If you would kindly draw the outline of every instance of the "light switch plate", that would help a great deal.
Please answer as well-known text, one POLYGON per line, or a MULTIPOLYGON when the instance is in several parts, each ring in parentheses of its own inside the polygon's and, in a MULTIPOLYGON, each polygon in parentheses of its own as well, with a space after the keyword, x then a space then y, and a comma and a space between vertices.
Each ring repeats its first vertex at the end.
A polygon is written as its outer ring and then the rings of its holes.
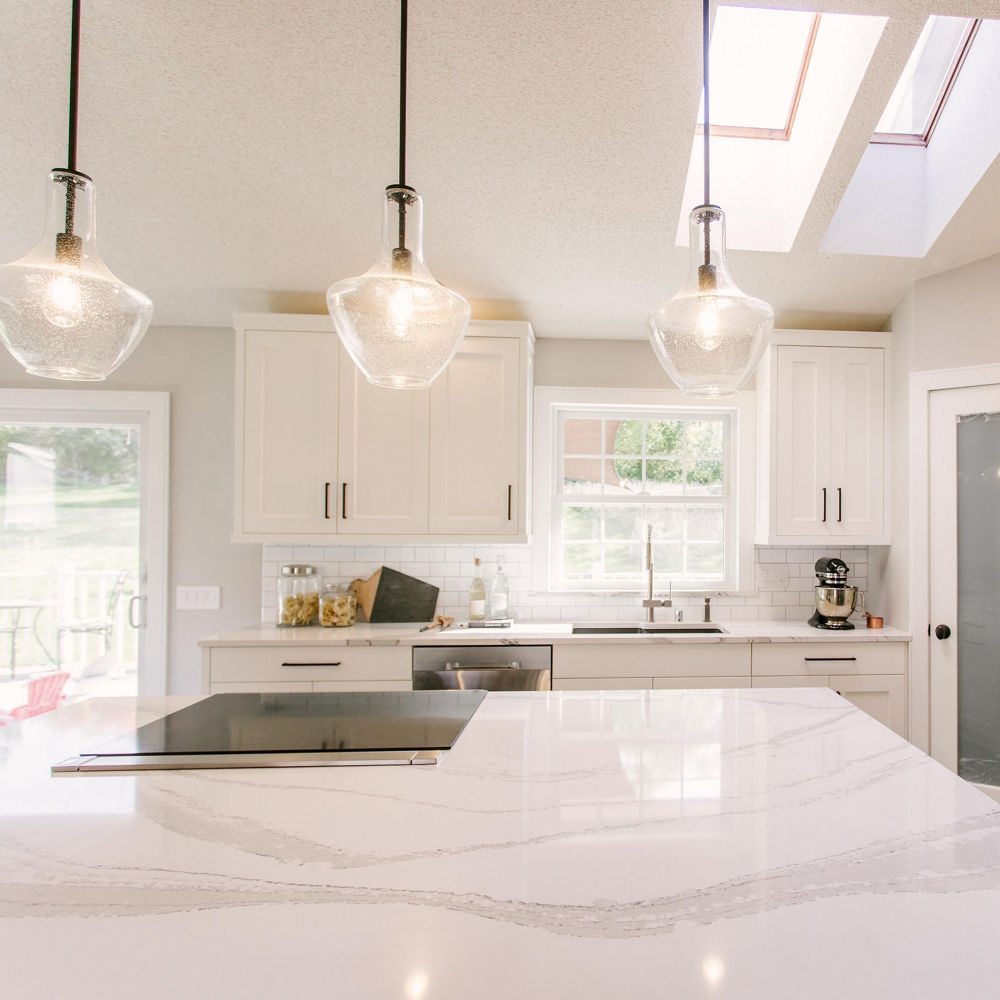
POLYGON ((175 608, 179 610, 219 610, 221 603, 221 588, 217 586, 177 586, 175 608))

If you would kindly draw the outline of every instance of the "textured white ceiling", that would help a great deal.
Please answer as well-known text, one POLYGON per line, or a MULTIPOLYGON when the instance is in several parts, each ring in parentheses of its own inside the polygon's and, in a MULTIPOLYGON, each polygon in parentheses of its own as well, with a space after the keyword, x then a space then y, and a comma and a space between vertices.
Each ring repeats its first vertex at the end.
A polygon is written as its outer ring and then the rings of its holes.
MULTIPOLYGON (((100 246, 111 269, 154 299, 154 323, 229 326, 233 310, 324 312, 327 285, 367 269, 376 252, 382 189, 396 180, 398 3, 389 0, 83 0, 79 167, 97 182, 100 246)), ((427 261, 437 278, 470 298, 478 318, 528 318, 539 336, 643 339, 645 312, 681 285, 688 252, 673 243, 700 92, 700 2, 671 0, 410 0, 408 181, 425 197, 427 261)), ((1000 0, 844 0, 808 5, 817 10, 885 15, 888 24, 790 253, 730 252, 734 276, 744 289, 775 304, 778 326, 878 329, 911 281, 1000 251, 1000 166, 995 161, 924 259, 819 253, 821 241, 927 14, 1000 17, 1000 0)), ((0 261, 22 256, 41 236, 46 171, 65 164, 70 0, 0 0, 0 261)), ((801 8, 801 2, 769 0, 768 5, 801 8)))

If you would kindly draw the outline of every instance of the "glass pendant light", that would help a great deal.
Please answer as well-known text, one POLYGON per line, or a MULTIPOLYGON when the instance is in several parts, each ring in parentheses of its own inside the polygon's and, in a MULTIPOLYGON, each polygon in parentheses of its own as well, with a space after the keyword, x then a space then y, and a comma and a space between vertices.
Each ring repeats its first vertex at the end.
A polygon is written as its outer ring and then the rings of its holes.
POLYGON ((773 309, 764 301, 747 295, 734 283, 726 262, 724 212, 710 202, 709 188, 710 170, 709 159, 710 119, 709 88, 709 0, 703 0, 704 144, 704 203, 691 212, 689 223, 690 268, 684 285, 671 299, 657 306, 649 316, 651 344, 659 361, 673 381, 688 395, 713 397, 732 394, 747 380, 759 361, 774 323, 773 309))
POLYGON ((407 0, 401 0, 399 182, 386 188, 382 209, 382 246, 374 265, 363 275, 333 284, 327 292, 328 308, 336 330, 350 356, 372 384, 398 388, 422 388, 428 386, 451 360, 471 318, 471 307, 463 297, 439 284, 424 264, 422 248, 422 200, 414 189, 405 184, 405 137, 407 0))
POLYGON ((80 0, 72 0, 72 21, 68 166, 49 173, 47 220, 42 240, 26 257, 0 267, 0 341, 29 373, 50 378, 72 380, 102 380, 124 360, 140 340, 152 317, 152 303, 144 294, 119 281, 102 261, 96 246, 93 180, 76 170, 77 103, 79 63, 80 0))

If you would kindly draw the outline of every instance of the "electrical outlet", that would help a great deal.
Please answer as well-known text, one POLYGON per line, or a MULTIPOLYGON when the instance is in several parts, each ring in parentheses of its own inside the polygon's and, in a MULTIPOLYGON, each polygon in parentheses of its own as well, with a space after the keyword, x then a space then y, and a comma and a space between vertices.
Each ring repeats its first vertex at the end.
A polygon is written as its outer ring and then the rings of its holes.
POLYGON ((221 603, 220 586, 177 586, 175 609, 180 610, 219 610, 221 603))
POLYGON ((783 565, 759 566, 760 583, 780 586, 787 585, 788 577, 787 566, 783 565))

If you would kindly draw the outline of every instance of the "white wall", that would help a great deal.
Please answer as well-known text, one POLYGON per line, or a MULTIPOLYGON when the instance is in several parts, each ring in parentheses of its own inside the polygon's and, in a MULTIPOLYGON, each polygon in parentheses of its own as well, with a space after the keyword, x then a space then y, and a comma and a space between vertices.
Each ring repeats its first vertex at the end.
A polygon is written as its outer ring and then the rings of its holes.
POLYGON ((197 641, 202 636, 257 621, 260 607, 260 547, 231 544, 233 481, 233 332, 227 328, 152 327, 123 366, 103 383, 71 383, 28 376, 4 349, 0 349, 0 386, 8 388, 157 390, 171 393, 170 461, 170 504, 168 662, 168 690, 173 693, 197 692, 200 686, 200 659, 197 641), (172 608, 175 585, 220 585, 223 605, 219 611, 177 611, 172 608))
POLYGON ((909 411, 909 373, 996 363, 1000 360, 1000 254, 948 271, 916 281, 894 310, 887 328, 893 334, 892 401, 893 461, 892 473, 894 542, 884 562, 873 563, 873 587, 884 588, 892 624, 913 628, 908 619, 909 581, 909 411))

